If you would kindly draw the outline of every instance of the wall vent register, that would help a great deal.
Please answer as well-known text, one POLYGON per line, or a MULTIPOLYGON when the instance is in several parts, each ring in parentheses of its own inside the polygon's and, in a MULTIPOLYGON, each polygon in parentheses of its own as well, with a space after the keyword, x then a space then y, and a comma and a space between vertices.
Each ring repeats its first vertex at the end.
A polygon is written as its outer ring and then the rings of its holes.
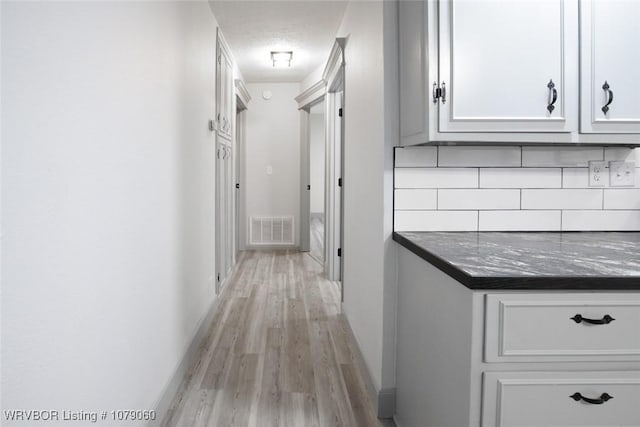
POLYGON ((271 217, 257 216, 252 216, 249 220, 249 233, 251 245, 294 245, 294 216, 271 217))

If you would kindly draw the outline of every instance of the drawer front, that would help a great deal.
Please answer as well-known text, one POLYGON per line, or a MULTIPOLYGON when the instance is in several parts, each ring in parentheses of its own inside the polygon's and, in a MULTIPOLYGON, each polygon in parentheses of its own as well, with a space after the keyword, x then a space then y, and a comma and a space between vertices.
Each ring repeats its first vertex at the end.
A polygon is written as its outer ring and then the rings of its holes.
POLYGON ((565 427, 569 426, 580 427, 640 427, 640 371, 628 371, 626 372, 490 372, 484 374, 482 427, 565 427))
POLYGON ((484 357, 486 362, 534 362, 557 361, 640 361, 640 294, 487 294, 485 302, 485 336, 484 357))

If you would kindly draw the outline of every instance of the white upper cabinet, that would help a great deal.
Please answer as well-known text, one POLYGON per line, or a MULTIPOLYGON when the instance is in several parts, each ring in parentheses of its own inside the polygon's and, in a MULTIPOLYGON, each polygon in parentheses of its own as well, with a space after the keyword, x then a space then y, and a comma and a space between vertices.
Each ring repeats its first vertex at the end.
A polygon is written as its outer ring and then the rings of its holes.
POLYGON ((582 0, 580 7, 581 35, 581 131, 587 133, 640 133, 640 1, 632 0, 582 0))
POLYGON ((506 1, 484 0, 441 0, 439 10, 439 79, 434 87, 439 95, 439 132, 569 132, 577 128, 577 6, 575 2, 559 0, 516 0, 506 1))
POLYGON ((217 129, 218 135, 229 139, 232 137, 233 125, 235 114, 233 110, 234 90, 233 65, 231 53, 219 29, 218 28, 217 41, 217 71, 216 75, 217 85, 216 105, 217 111, 217 129))
POLYGON ((640 144, 640 74, 640 0, 400 0, 399 5, 399 60, 401 145, 409 145, 433 142, 536 143, 561 143, 640 144), (604 114, 602 107, 608 103, 608 112, 604 114), (606 81, 609 89, 602 89, 606 81))

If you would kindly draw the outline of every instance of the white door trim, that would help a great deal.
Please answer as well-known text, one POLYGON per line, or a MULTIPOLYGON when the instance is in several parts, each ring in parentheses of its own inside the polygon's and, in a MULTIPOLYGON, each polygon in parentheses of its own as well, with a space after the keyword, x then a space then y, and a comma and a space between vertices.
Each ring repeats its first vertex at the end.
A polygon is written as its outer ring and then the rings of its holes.
MULTIPOLYGON (((325 271, 329 280, 342 281, 343 261, 344 257, 343 234, 343 217, 344 183, 339 187, 338 182, 343 180, 343 162, 344 148, 343 119, 337 116, 338 110, 343 107, 344 99, 344 69, 345 63, 344 54, 345 38, 337 38, 322 76, 327 83, 326 110, 326 142, 325 205, 325 271), (342 252, 338 257, 338 250, 342 252)), ((343 285, 340 290, 343 294, 343 285)))
POLYGON ((300 250, 304 252, 310 251, 310 153, 310 111, 311 107, 321 102, 325 99, 326 87, 326 81, 320 80, 295 98, 298 103, 300 114, 300 219, 299 224, 300 250))

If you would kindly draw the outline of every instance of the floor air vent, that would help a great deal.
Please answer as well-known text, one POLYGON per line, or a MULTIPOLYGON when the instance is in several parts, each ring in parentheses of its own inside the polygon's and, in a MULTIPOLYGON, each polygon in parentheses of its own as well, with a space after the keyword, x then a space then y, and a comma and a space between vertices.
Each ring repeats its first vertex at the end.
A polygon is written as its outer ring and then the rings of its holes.
POLYGON ((249 218, 250 236, 250 244, 255 245, 294 245, 294 219, 292 216, 276 217, 259 217, 253 216, 249 218))

